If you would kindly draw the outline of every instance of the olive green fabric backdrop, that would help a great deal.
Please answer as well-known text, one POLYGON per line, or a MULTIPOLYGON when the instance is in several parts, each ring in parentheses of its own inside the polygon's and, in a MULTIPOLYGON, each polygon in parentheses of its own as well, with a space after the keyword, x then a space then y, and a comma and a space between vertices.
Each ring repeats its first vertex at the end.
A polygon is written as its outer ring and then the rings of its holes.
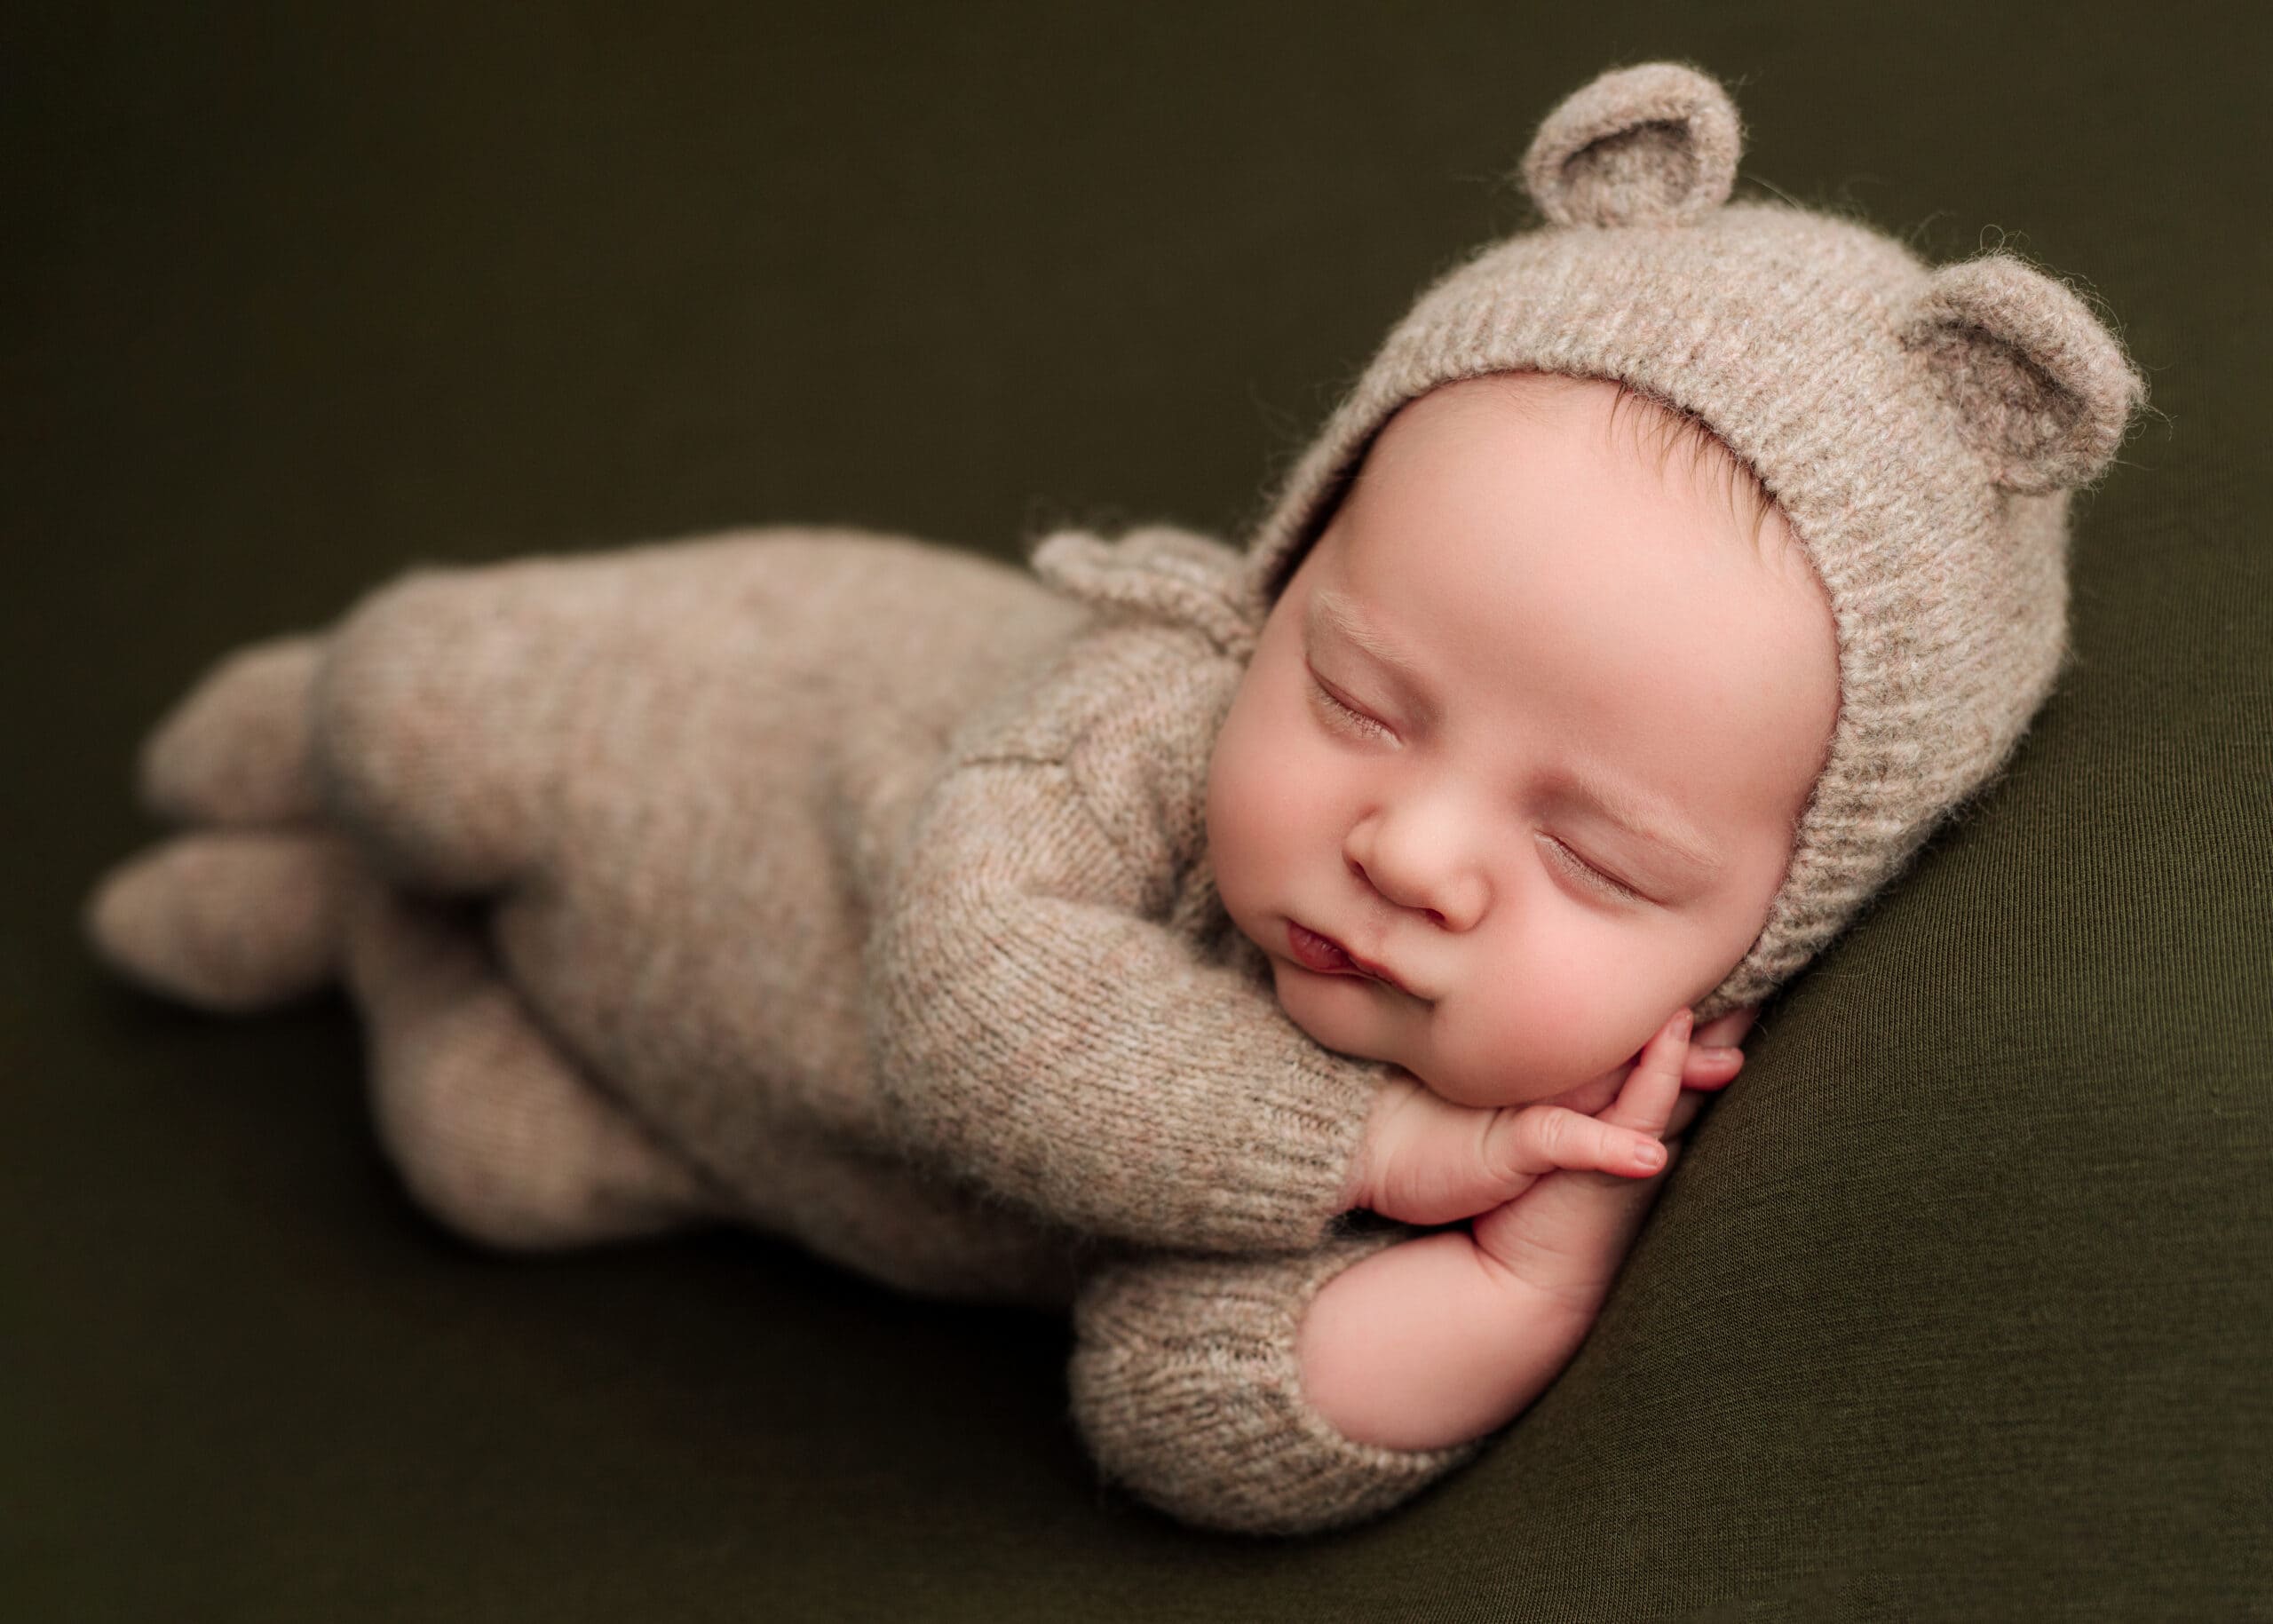
POLYGON ((0 1615, 20 1620, 2091 1618, 2273 1616, 2261 1540, 2273 1522, 2273 540, 2268 535, 2266 90, 2245 8, 1905 6, 1831 21, 1812 4, 1513 5, 1059 7, 455 7, 50 6, 6 29, 0 655, 9 775, 0 1016, 0 1615), (1061 1322, 902 1301, 759 1238, 726 1236, 527 1264, 480 1256, 428 1224, 395 1189, 361 1113, 358 1031, 336 997, 251 1023, 202 1019, 110 981, 78 946, 74 915, 96 875, 153 835, 128 798, 135 743, 194 675, 242 641, 321 622, 408 563, 609 545, 755 519, 853 520, 1010 555, 1053 521, 1165 519, 1233 534, 1425 277, 1524 216, 1505 174, 1554 100, 1611 64, 1671 55, 1728 78, 1751 129, 1746 178, 1858 210, 1945 258, 2000 241, 2089 281, 2119 319, 2161 408, 2079 518, 2076 668, 2000 792, 1770 1014, 1745 1079, 1702 1128, 1596 1333, 1560 1383, 1477 1466, 1385 1523, 1305 1544, 1192 1533, 1096 1485, 1065 1415, 1061 1322))

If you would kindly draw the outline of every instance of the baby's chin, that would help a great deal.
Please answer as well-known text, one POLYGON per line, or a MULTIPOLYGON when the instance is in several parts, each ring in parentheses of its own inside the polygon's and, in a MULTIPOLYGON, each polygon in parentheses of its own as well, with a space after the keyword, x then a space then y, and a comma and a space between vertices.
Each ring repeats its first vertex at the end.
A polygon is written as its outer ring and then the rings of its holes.
POLYGON ((1605 1073, 1589 1081, 1535 1103, 1564 1107, 1591 1116, 1608 1107, 1620 1093, 1623 1080, 1616 1071, 1605 1073))
POLYGON ((1406 1057, 1392 1051, 1351 1000, 1365 995, 1356 991, 1366 985, 1353 978, 1321 978, 1275 958, 1272 962, 1274 986, 1280 1010, 1303 1033, 1324 1048, 1358 1059, 1404 1066, 1406 1057), (1340 981, 1341 987, 1319 985, 1327 981, 1340 981))
POLYGON ((1624 1082, 1619 1068, 1598 1073, 1581 1082, 1556 1087, 1556 1080, 1523 1077, 1517 1066, 1484 1079, 1435 1072, 1425 1063, 1405 1068, 1434 1094, 1453 1103, 1474 1108, 1525 1107, 1548 1105, 1594 1116, 1614 1102, 1624 1082))

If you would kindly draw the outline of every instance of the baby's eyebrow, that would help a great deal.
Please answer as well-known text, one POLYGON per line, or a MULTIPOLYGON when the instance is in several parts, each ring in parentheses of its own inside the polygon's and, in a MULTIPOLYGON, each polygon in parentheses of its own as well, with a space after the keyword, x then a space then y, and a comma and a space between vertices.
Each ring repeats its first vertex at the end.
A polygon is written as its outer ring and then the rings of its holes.
POLYGON ((1568 776, 1574 793, 1607 820, 1643 842, 1661 847, 1708 878, 1720 875, 1726 865, 1700 835, 1693 830, 1669 803, 1654 795, 1646 795, 1574 770, 1568 776))
POLYGON ((1307 618, 1312 630, 1323 625, 1389 669, 1417 699, 1426 700, 1426 685, 1419 673, 1418 663, 1403 645, 1380 632, 1362 616, 1352 598, 1329 587, 1319 586, 1311 593, 1307 618))
MULTIPOLYGON (((1639 791, 1573 766, 1564 774, 1572 794, 1600 816, 1643 843, 1659 847, 1708 878, 1718 876, 1725 868, 1725 862, 1671 804, 1658 795, 1639 791)), ((1353 598, 1322 584, 1311 592, 1305 619, 1311 629, 1327 629, 1375 660, 1403 682, 1415 701, 1433 715, 1434 704, 1414 661, 1404 646, 1367 622, 1353 598)))

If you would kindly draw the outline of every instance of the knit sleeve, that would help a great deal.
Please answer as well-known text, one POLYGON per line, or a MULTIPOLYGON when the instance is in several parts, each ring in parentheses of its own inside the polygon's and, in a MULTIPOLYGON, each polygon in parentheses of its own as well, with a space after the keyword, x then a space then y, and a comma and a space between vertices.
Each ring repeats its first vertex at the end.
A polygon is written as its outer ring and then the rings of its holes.
POLYGON ((1284 1016, 1265 978, 1205 955, 1171 915, 1203 852, 1207 755, 1243 666, 1188 615, 1104 615, 1035 685, 963 742, 915 815, 867 947, 867 1030, 885 1119, 904 1152, 931 1166, 1079 1230, 1144 1245, 1227 1253, 1300 1250, 1327 1233, 1387 1068, 1324 1050, 1284 1016))
POLYGON ((1318 1292, 1346 1267, 1421 1232, 1396 1225, 1335 1237, 1311 1251, 1283 1257, 1233 1258, 1161 1256, 1113 1264, 1090 1277, 1074 1304, 1076 1346, 1069 1373, 1074 1419, 1102 1474, 1137 1498, 1185 1522, 1240 1533, 1300 1535, 1346 1525, 1382 1514, 1474 1458, 1487 1442, 1482 1438, 1434 1450, 1408 1451, 1353 1442, 1313 1406, 1302 1390, 1296 1350, 1300 1321, 1318 1292))

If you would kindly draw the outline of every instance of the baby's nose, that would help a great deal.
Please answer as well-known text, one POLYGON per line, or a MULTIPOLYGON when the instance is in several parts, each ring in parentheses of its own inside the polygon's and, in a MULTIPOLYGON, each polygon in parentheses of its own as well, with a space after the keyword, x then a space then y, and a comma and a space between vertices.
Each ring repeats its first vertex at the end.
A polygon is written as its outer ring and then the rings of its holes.
POLYGON ((1482 915, 1485 889, 1480 876, 1463 873, 1452 862, 1428 867, 1398 861, 1376 852, 1370 863, 1355 853, 1347 856, 1350 872, 1396 907, 1422 915, 1438 928, 1462 931, 1473 928, 1482 915))
POLYGON ((1384 884, 1354 856, 1347 860, 1349 868, 1359 879, 1399 907, 1412 908, 1423 914, 1435 924, 1444 926, 1447 923, 1445 915, 1437 907, 1408 899, 1415 894, 1391 884, 1384 884))

